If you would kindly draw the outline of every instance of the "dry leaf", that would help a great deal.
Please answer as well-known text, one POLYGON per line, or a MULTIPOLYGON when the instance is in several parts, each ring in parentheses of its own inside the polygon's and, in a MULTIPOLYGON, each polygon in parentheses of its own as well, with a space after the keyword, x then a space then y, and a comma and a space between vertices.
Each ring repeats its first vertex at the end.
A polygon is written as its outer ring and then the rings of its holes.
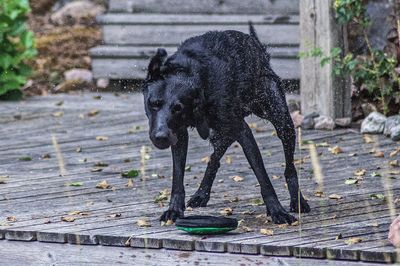
POLYGON ((237 176, 233 176, 232 179, 236 182, 242 182, 244 180, 243 177, 239 176, 235 175, 237 176))
POLYGON ((257 128, 257 123, 250 123, 248 124, 250 128, 254 129, 257 128))
POLYGON ((340 153, 343 153, 343 150, 338 146, 336 146, 332 148, 327 149, 333 154, 336 155, 340 153))
POLYGON ((347 179, 345 182, 345 184, 349 185, 356 184, 357 184, 359 180, 357 179, 347 179))
POLYGON ((357 169, 354 173, 355 176, 364 176, 366 173, 367 172, 366 169, 357 169))
POLYGON ((374 227, 378 227, 379 226, 378 222, 372 222, 374 223, 367 224, 367 226, 374 227))
POLYGON ((254 229, 247 226, 241 226, 240 228, 245 232, 253 232, 254 230, 254 229))
POLYGON ((82 152, 82 148, 80 147, 81 146, 77 147, 75 151, 78 153, 82 152))
POLYGON ((233 211, 232 208, 228 208, 230 207, 226 208, 225 208, 220 211, 220 214, 225 216, 229 216, 232 215, 233 211))
POLYGON ((60 220, 67 222, 74 222, 76 218, 72 216, 64 216, 60 218, 62 219, 60 220))
POLYGON ((335 238, 335 240, 338 240, 343 238, 342 234, 340 232, 335 238))
POLYGON ((151 225, 148 219, 146 218, 141 219, 137 220, 137 225, 140 227, 151 227, 151 225))
POLYGON ((276 179, 274 180, 279 179, 282 177, 277 175, 272 175, 272 179, 276 179))
POLYGON ((201 161, 201 162, 206 163, 208 163, 210 161, 210 157, 208 156, 206 156, 202 158, 201 161))
POLYGON ((385 157, 384 153, 382 151, 378 151, 374 153, 374 157, 382 158, 385 157))
POLYGON ((126 185, 126 187, 131 188, 134 186, 133 180, 132 179, 128 179, 128 181, 126 185))
POLYGON ((228 154, 225 158, 225 162, 228 164, 232 164, 232 157, 229 155, 228 154))
POLYGON ((9 222, 16 222, 17 220, 18 219, 14 216, 8 216, 10 217, 6 217, 6 220, 9 222))
POLYGON ((396 150, 391 152, 389 156, 392 157, 396 156, 400 151, 400 148, 396 149, 396 150))
POLYGON ((264 203, 262 199, 255 199, 251 200, 251 205, 253 206, 257 206, 264 205, 264 203))
POLYGON ((193 211, 193 208, 192 207, 188 207, 187 206, 186 211, 193 211))
POLYGON ((328 197, 331 199, 336 199, 337 200, 342 199, 342 196, 337 194, 330 194, 328 197))
POLYGON ((389 164, 390 166, 394 167, 398 167, 399 165, 399 164, 398 160, 392 160, 394 161, 390 161, 389 164))
POLYGON ((57 111, 59 112, 55 112, 51 115, 54 117, 62 117, 64 113, 61 111, 57 111))
POLYGON ((273 230, 269 229, 260 229, 260 233, 264 235, 272 236, 274 234, 273 230))
POLYGON ((298 226, 300 224, 298 220, 294 221, 296 222, 291 223, 291 226, 298 226))
POLYGON ((288 224, 278 224, 278 228, 283 229, 287 228, 288 226, 288 224))
POLYGON ((400 204, 400 198, 396 198, 394 201, 394 204, 397 204, 395 205, 400 204))
POLYGON ((115 214, 111 214, 106 217, 113 218, 117 218, 122 216, 121 213, 113 213, 115 214))
POLYGON ((105 141, 109 139, 107 136, 97 136, 96 139, 98 141, 105 141))
POLYGON ((86 114, 90 117, 92 117, 97 115, 100 111, 98 109, 94 109, 90 111, 86 114))
POLYGON ((106 180, 104 180, 102 181, 97 184, 96 183, 96 188, 102 189, 106 189, 111 187, 112 186, 108 184, 106 180))
POLYGON ((344 241, 347 245, 350 245, 362 242, 362 238, 356 237, 352 238, 351 238, 344 241))
POLYGON ((158 197, 157 195, 154 201, 156 203, 162 202, 166 200, 168 200, 170 193, 168 189, 164 189, 160 191, 158 197))
POLYGON ((322 191, 315 191, 314 195, 317 197, 323 197, 324 192, 322 191))
POLYGON ((95 167, 91 169, 91 172, 100 172, 104 169, 99 167, 95 167))
POLYGON ((363 136, 364 142, 367 143, 374 143, 374 141, 370 135, 366 134, 364 135, 363 136))

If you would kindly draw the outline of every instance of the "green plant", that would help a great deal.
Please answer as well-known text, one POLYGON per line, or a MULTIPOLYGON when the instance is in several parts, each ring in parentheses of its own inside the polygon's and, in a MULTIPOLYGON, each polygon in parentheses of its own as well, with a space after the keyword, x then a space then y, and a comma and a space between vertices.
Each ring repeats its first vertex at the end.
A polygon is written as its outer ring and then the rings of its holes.
POLYGON ((321 68, 332 61, 332 70, 334 75, 341 76, 350 74, 359 92, 366 89, 371 100, 378 102, 380 107, 385 114, 391 113, 389 106, 398 106, 394 112, 399 112, 400 98, 399 86, 400 82, 399 74, 396 70, 398 63, 396 56, 387 54, 383 51, 372 48, 368 37, 367 30, 371 23, 366 12, 364 0, 334 0, 335 15, 338 22, 345 25, 351 23, 360 27, 367 49, 367 54, 355 56, 351 52, 345 53, 339 48, 334 48, 326 55, 320 48, 315 47, 308 51, 301 53, 299 57, 320 57, 321 68))
POLYGON ((31 68, 27 65, 27 61, 35 56, 36 52, 33 33, 29 31, 26 25, 27 15, 30 10, 28 0, 1 0, 0 5, 0 99, 10 99, 14 100, 19 98, 23 95, 20 89, 26 82, 31 72, 31 68))

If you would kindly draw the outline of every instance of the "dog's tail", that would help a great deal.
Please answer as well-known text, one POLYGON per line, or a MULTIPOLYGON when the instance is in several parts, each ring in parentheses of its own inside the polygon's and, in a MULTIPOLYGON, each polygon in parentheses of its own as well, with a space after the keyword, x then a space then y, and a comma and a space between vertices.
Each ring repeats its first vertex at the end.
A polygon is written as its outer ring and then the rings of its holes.
POLYGON ((260 46, 264 48, 267 60, 270 62, 270 47, 262 43, 261 42, 257 34, 253 25, 252 21, 249 21, 249 30, 250 36, 256 40, 259 44, 260 46))

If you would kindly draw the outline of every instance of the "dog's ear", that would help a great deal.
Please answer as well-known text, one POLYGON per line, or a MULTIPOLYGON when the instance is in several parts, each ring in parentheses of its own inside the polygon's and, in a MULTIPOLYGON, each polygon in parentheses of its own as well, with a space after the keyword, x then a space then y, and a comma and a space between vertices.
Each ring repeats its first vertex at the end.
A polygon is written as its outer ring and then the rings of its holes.
POLYGON ((194 121, 195 126, 201 138, 205 140, 209 138, 210 133, 210 129, 207 122, 205 118, 204 105, 204 96, 201 92, 199 96, 199 97, 196 98, 193 103, 194 103, 194 107, 193 111, 194 121))
POLYGON ((151 59, 148 68, 148 72, 146 80, 155 80, 161 78, 161 67, 164 61, 167 56, 167 54, 166 50, 162 48, 158 48, 156 53, 151 59))

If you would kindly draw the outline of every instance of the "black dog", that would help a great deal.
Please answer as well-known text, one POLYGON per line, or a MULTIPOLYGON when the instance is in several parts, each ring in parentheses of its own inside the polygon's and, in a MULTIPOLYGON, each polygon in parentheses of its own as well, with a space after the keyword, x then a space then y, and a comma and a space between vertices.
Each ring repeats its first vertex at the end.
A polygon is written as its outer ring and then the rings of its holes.
POLYGON ((197 192, 192 196, 187 205, 191 207, 204 207, 209 200, 211 188, 220 164, 219 162, 229 146, 235 141, 239 142, 259 182, 263 199, 274 223, 293 223, 296 219, 283 208, 279 201, 265 169, 261 155, 251 130, 244 119, 247 115, 254 114, 271 122, 283 144, 286 163, 285 176, 291 198, 290 211, 310 212, 310 207, 299 190, 298 179, 293 159, 295 147, 295 129, 288 110, 281 80, 270 67, 269 54, 259 40, 250 23, 250 35, 236 31, 210 32, 188 39, 179 47, 177 52, 168 58, 165 50, 160 48, 149 64, 147 77, 142 88, 144 96, 146 114, 149 120, 151 142, 159 149, 165 149, 171 146, 173 161, 173 181, 169 208, 159 219, 165 221, 170 219, 174 221, 179 217, 183 217, 185 208, 184 173, 188 143, 188 127, 195 127, 202 139, 209 139, 214 148, 203 179, 197 192))

